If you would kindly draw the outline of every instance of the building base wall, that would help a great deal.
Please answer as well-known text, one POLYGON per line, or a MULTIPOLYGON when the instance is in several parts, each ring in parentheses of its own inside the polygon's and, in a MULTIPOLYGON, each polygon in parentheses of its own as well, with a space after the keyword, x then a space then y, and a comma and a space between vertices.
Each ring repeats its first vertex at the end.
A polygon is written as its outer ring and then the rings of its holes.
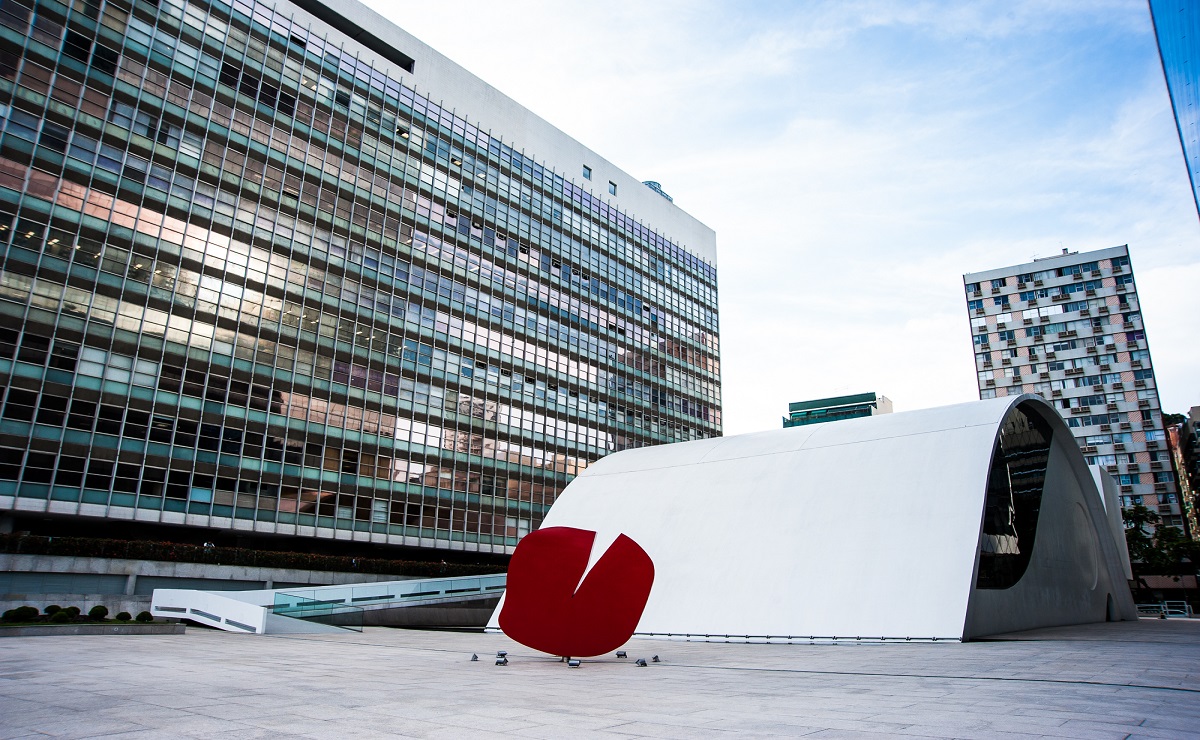
POLYGON ((124 610, 133 614, 149 609, 154 588, 175 588, 219 591, 321 586, 401 580, 412 578, 407 576, 194 563, 134 560, 130 559, 41 555, 0 554, 0 611, 28 604, 43 610, 47 605, 78 606, 85 613, 94 605, 104 605, 113 614, 124 610))

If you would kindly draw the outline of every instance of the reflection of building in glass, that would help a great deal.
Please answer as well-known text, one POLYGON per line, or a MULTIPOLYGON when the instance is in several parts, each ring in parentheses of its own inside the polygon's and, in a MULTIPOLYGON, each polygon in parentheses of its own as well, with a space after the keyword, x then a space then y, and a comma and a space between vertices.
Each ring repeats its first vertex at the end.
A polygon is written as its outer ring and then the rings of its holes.
POLYGON ((1159 49, 1161 62, 1193 191, 1194 200, 1200 214, 1200 160, 1200 65, 1200 45, 1197 41, 1196 31, 1200 26, 1200 6, 1189 0, 1148 0, 1159 49))
POLYGON ((883 396, 871 392, 866 393, 789 403, 789 416, 783 418, 783 428, 891 413, 893 409, 892 401, 883 396))
POLYGON ((244 534, 281 534, 504 553, 538 523, 562 487, 591 462, 614 450, 718 435, 721 430, 714 234, 665 199, 370 11, 348 0, 320 4, 162 0, 157 5, 113 0, 49 7, 19 1, 0 8, 0 88, 3 137, 0 141, 0 372, 7 390, 0 426, 0 511, 14 517, 56 515, 231 529, 244 534))
POLYGON ((1127 247, 1123 246, 1084 253, 1069 253, 1024 264, 964 275, 981 399, 1038 392, 1062 412, 1090 464, 1103 466, 1120 484, 1122 505, 1144 504, 1159 513, 1165 523, 1183 527, 1183 518, 1167 446, 1159 399, 1127 247))
POLYGON ((980 543, 980 559, 976 587, 983 588, 1009 588, 1018 582, 1028 566, 1035 542, 1052 436, 1050 425, 1037 414, 1017 406, 1006 419, 992 454, 980 543))

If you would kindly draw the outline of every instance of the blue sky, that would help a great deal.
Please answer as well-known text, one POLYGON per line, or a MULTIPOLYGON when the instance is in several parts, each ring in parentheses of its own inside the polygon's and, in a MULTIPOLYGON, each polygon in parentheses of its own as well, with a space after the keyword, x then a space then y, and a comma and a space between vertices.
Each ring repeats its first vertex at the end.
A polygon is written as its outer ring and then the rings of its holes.
POLYGON ((1129 243, 1164 408, 1176 412, 1200 403, 1200 343, 1195 340, 1195 286, 1200 285, 1200 229, 1143 0, 1007 2, 527 2, 370 0, 373 8, 638 178, 659 180, 678 205, 717 230, 726 434, 777 427, 789 401, 872 389, 893 399, 898 411, 975 399, 974 370, 961 274, 1060 253, 1129 243))

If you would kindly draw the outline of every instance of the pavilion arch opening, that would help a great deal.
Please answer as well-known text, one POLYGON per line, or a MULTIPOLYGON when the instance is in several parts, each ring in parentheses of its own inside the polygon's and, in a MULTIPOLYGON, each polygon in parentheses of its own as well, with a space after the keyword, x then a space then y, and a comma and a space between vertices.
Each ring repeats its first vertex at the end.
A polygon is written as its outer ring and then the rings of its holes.
POLYGON ((1026 571, 1034 548, 1053 431, 1050 425, 1030 403, 1021 403, 1009 413, 1004 422, 995 445, 988 477, 986 502, 979 548, 980 558, 976 587, 983 589, 1006 589, 1016 584, 1026 571))

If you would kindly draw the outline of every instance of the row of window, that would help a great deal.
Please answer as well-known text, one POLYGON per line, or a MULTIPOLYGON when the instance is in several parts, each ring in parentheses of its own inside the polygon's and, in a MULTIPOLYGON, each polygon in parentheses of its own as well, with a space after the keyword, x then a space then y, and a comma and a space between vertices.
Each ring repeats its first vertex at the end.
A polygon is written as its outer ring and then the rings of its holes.
MULTIPOLYGON (((1015 283, 1028 285, 1037 282, 1075 275, 1089 274, 1100 270, 1100 264, 1097 260, 1088 262, 1040 271, 1019 274, 1015 276, 1015 283)), ((1129 256, 1119 256, 1109 259, 1112 270, 1128 270, 1130 266, 1129 256)), ((990 288, 995 289, 1002 289, 1008 285, 1011 278, 1007 277, 990 279, 990 288)), ((981 291, 981 284, 977 282, 965 283, 965 289, 968 294, 981 291)))

